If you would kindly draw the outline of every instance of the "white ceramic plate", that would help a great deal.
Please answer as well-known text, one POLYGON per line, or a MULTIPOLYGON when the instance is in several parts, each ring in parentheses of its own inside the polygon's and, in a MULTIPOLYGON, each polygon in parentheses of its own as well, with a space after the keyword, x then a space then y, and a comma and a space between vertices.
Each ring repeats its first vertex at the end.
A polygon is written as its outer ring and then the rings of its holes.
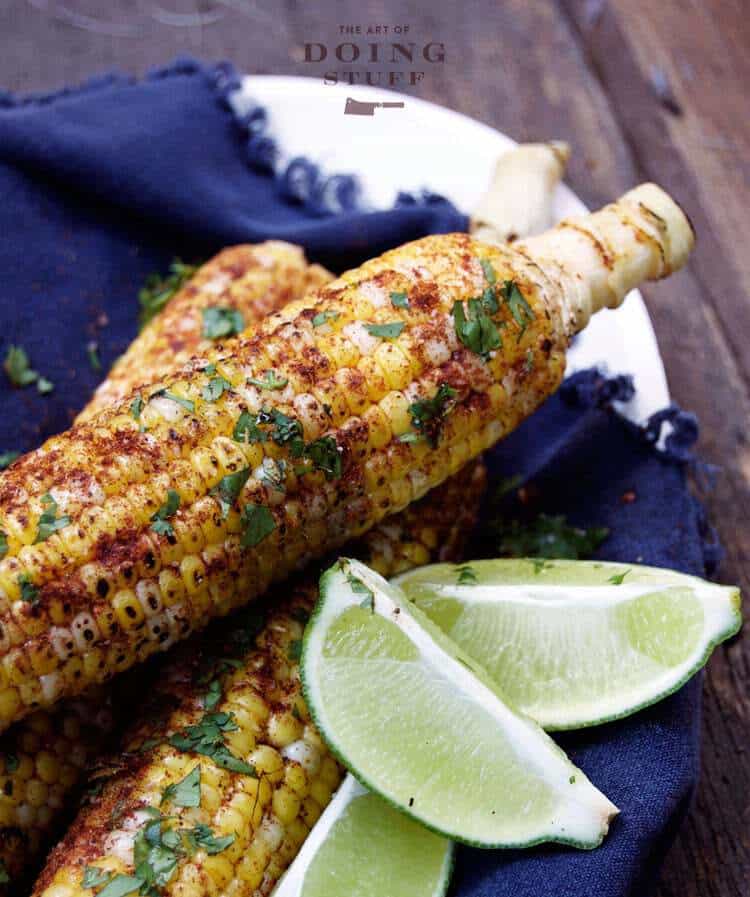
MULTIPOLYGON (((353 173, 359 176, 368 204, 376 208, 389 208, 399 190, 414 191, 427 188, 447 197, 460 209, 468 214, 488 185, 496 158, 515 143, 511 138, 490 127, 451 110, 413 97, 377 88, 324 85, 321 80, 295 77, 254 75, 244 78, 243 95, 266 107, 269 114, 269 130, 287 156, 304 155, 321 165, 328 173, 353 173), (404 101, 404 109, 376 109, 373 116, 343 115, 346 97, 364 101, 404 101)), ((619 309, 600 312, 576 341, 569 354, 569 372, 598 364, 612 374, 629 373, 635 378, 636 397, 621 409, 633 420, 641 421, 670 402, 667 381, 652 325, 640 293, 634 290, 619 309)), ((563 184, 557 191, 555 210, 560 218, 585 211, 585 205, 563 184)), ((557 134, 541 134, 538 139, 554 139, 557 134)), ((573 153, 583 149, 573 146, 573 153)))

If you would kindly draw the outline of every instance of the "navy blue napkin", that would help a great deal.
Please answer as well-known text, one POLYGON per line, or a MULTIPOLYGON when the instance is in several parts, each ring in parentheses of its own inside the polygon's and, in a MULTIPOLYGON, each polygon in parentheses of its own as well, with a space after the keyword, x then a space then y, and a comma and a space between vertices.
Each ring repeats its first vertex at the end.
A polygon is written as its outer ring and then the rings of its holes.
MULTIPOLYGON (((223 245, 276 237, 303 244, 312 259, 339 271, 387 248, 426 233, 465 229, 466 218, 438 196, 402 197, 393 210, 372 212, 359 208, 356 181, 344 174, 325 176, 308 160, 296 159, 281 168, 263 109, 236 116, 228 99, 238 82, 230 66, 206 67, 185 60, 139 82, 113 75, 55 96, 18 99, 0 92, 0 355, 12 344, 25 347, 33 368, 56 385, 51 395, 40 395, 34 385, 18 390, 0 377, 0 451, 35 447, 48 435, 65 428, 103 374, 88 363, 87 343, 97 342, 104 371, 136 333, 137 291, 151 271, 165 271, 173 255, 189 260, 206 258, 223 245)), ((573 379, 490 458, 493 479, 514 475, 533 482, 539 510, 566 514, 575 524, 608 526, 612 533, 600 549, 601 558, 658 564, 701 575, 716 553, 700 510, 686 489, 684 463, 697 431, 693 419, 669 408, 643 432, 608 411, 608 399, 627 397, 627 379, 608 381, 591 371, 573 379), (664 418, 676 427, 663 454, 652 447, 664 418)), ((602 847, 591 853, 555 848, 518 852, 460 850, 453 892, 458 897, 624 896, 645 894, 690 797, 697 773, 699 684, 696 679, 673 698, 628 720, 559 739, 590 777, 623 811, 602 847)), ((491 550, 477 539, 475 553, 491 550)))

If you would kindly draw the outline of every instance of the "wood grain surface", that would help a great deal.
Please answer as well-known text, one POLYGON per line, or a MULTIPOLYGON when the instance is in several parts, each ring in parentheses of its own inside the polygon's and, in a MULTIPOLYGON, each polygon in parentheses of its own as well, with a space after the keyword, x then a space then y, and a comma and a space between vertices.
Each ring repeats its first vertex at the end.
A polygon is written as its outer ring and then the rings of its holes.
MULTIPOLYGON (((445 43, 445 62, 412 66, 425 70, 424 79, 414 88, 399 82, 399 88, 469 114, 521 140, 562 138, 575 148, 567 181, 589 205, 598 205, 645 178, 657 180, 678 197, 690 214, 700 237, 690 268, 646 294, 675 400, 701 417, 701 455, 721 468, 714 491, 703 497, 727 551, 720 578, 737 583, 750 595, 750 353, 750 252, 747 245, 750 228, 750 20, 746 0, 507 0, 340 2, 325 0, 309 3, 237 0, 0 0, 0 86, 14 91, 49 90, 114 67, 137 74, 184 53, 210 60, 229 58, 244 72, 321 76, 331 65, 304 62, 304 42, 321 42, 332 47, 343 40, 339 25, 409 25, 401 40, 445 43)), ((750 644, 740 636, 716 652, 705 680, 702 775, 694 806, 665 861, 658 897, 743 897, 750 892, 750 644)), ((401 66, 371 65, 360 69, 405 69, 401 66)), ((357 67, 337 62, 339 71, 357 67)))

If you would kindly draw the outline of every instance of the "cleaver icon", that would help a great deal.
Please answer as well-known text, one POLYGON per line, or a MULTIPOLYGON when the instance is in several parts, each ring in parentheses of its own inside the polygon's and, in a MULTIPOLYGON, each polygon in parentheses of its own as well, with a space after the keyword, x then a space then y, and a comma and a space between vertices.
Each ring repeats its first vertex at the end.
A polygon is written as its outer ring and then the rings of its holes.
POLYGON ((373 116, 376 108, 404 108, 404 102, 363 102, 347 97, 344 112, 345 115, 354 115, 373 116))

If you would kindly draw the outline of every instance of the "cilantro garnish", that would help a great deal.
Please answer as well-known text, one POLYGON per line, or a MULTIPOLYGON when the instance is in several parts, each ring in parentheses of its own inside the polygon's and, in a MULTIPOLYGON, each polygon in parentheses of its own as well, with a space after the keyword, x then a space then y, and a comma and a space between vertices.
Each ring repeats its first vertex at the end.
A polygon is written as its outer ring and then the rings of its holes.
POLYGON ((404 322, 397 321, 388 323, 378 324, 366 324, 365 328, 368 332, 372 336, 384 339, 396 339, 401 333, 405 326, 404 322))
POLYGON ((260 429, 257 416, 251 414, 247 411, 242 411, 233 431, 233 439, 238 442, 250 444, 266 441, 268 437, 266 432, 260 429))
POLYGON ((20 452, 11 450, 6 452, 0 453, 0 470, 6 469, 15 460, 20 456, 20 452))
POLYGON ((533 310, 523 296, 515 281, 511 280, 505 280, 501 290, 502 296, 507 305, 514 320, 520 329, 518 339, 520 340, 529 323, 535 319, 535 315, 533 310))
POLYGON ((130 407, 130 414, 136 422, 140 422, 140 417, 145 403, 139 393, 132 401, 130 407))
POLYGON ((222 519, 226 519, 231 508, 248 479, 250 475, 250 468, 248 467, 240 470, 235 473, 224 476, 217 485, 212 488, 209 494, 216 496, 221 508, 222 519))
POLYGON ((3 365, 5 371, 8 378, 14 386, 19 387, 27 386, 37 381, 39 374, 31 368, 28 356, 26 352, 22 347, 11 345, 8 349, 3 365))
MULTIPOLYGON (((342 456, 335 439, 331 436, 326 436, 305 444, 300 454, 301 456, 310 460, 315 468, 323 472, 327 480, 338 479, 342 474, 342 456)), ((294 446, 291 453, 295 454, 294 446)))
POLYGON ((407 292, 395 291, 390 293, 391 302, 394 307, 401 308, 409 308, 409 303, 407 292))
POLYGON ((21 600, 33 605, 37 603, 39 599, 39 590, 33 583, 29 575, 30 574, 20 574, 17 581, 21 591, 21 600))
POLYGON ((209 855, 214 855, 219 853, 226 849, 233 844, 236 839, 236 835, 232 834, 217 838, 207 824, 199 823, 194 828, 182 831, 183 837, 187 842, 193 853, 202 848, 209 855))
POLYGON ((8 550, 7 535, 4 530, 0 529, 0 560, 6 555, 8 550))
POLYGON ((99 887, 111 880, 111 873, 101 869, 87 865, 85 868, 82 883, 82 887, 86 889, 99 887))
POLYGON ((201 699, 202 706, 207 710, 211 710, 215 708, 220 701, 222 697, 223 692, 220 680, 216 679, 210 682, 207 690, 201 699))
POLYGON ((92 370, 96 371, 100 371, 102 367, 101 361, 99 357, 99 351, 98 342, 91 340, 93 341, 88 342, 86 347, 87 357, 92 370))
POLYGON ((516 520, 507 523, 501 518, 496 527, 496 542, 499 554, 505 556, 522 557, 584 559, 590 557, 606 538, 609 532, 605 527, 580 528, 569 525, 564 516, 551 516, 543 513, 529 523, 516 520))
POLYGON ((334 321, 340 317, 340 312, 330 310, 317 313, 312 320, 312 326, 315 328, 319 327, 330 321, 334 321))
POLYGON ((205 714, 199 723, 188 727, 168 738, 168 743, 179 750, 206 756, 212 759, 217 766, 235 772, 257 777, 256 768, 233 755, 225 743, 225 733, 239 730, 232 713, 218 712, 205 714))
POLYGON ((473 567, 469 565, 464 565, 457 568, 456 572, 458 575, 457 580, 457 584, 473 584, 477 583, 477 574, 473 567))
POLYGON ((606 581, 614 585, 621 585, 626 577, 632 570, 629 569, 620 574, 614 574, 606 581))
POLYGON ((241 517, 243 528, 240 544, 244 547, 255 547, 267 538, 276 529, 276 523, 269 509, 264 506, 250 503, 245 505, 241 517))
POLYGON ((58 506, 56 502, 48 492, 41 499, 43 506, 46 508, 39 518, 35 544, 46 541, 52 534, 70 524, 71 520, 69 516, 65 515, 57 517, 57 512, 58 506))
POLYGON ((178 259, 174 259, 170 265, 169 274, 165 276, 153 274, 148 277, 143 288, 139 292, 138 296, 140 307, 139 323, 142 328, 157 314, 161 311, 172 297, 193 275, 197 271, 197 266, 184 264, 178 259))
POLYGON ((470 298, 467 303, 468 309, 465 309, 464 303, 458 300, 454 303, 452 312, 454 320, 455 331, 459 341, 476 354, 486 360, 492 350, 497 349, 503 344, 498 327, 487 312, 482 300, 475 298, 470 298))
POLYGON ((239 334, 244 328, 244 319, 242 313, 238 310, 230 307, 212 306, 202 310, 203 322, 203 336, 208 339, 214 340, 228 337, 239 334))
POLYGON ((152 393, 151 398, 163 397, 175 402, 180 405, 188 411, 192 413, 195 409, 195 405, 193 401, 176 395, 165 388, 152 393))
POLYGON ((269 408, 263 407, 257 416, 257 424, 273 424, 272 428, 269 432, 269 436, 277 445, 292 444, 292 449, 302 440, 303 430, 302 425, 299 420, 288 416, 276 408, 269 408))
POLYGON ((167 493, 167 501, 151 516, 151 529, 158 534, 169 536, 174 536, 174 529, 168 518, 172 517, 176 512, 180 506, 180 496, 175 490, 169 489, 167 493))
POLYGON ((9 752, 4 755, 6 772, 11 774, 16 771, 17 771, 20 765, 20 762, 17 755, 9 752))
POLYGON ((10 345, 8 349, 3 365, 6 374, 13 386, 21 388, 36 383, 38 392, 43 395, 50 393, 54 388, 54 384, 31 368, 27 353, 22 347, 10 345))
POLYGON ((212 376, 202 391, 202 396, 205 401, 210 402, 215 402, 226 392, 232 392, 232 386, 230 382, 220 375, 212 376))
POLYGON ((120 873, 111 877, 106 885, 102 890, 98 892, 97 897, 122 897, 135 891, 140 889, 145 881, 139 877, 132 876, 120 873))
POLYGON ((201 780, 201 768, 199 763, 181 780, 167 786, 162 793, 161 803, 169 802, 176 807, 199 807, 201 800, 200 784, 201 780))
POLYGON ((494 285, 497 280, 497 275, 490 261, 483 257, 480 262, 485 278, 490 285, 494 285))
MULTIPOLYGON (((454 405, 453 401, 457 395, 457 391, 445 383, 441 383, 432 399, 431 398, 420 400, 411 404, 408 408, 414 428, 426 436, 433 448, 437 446, 442 422, 454 405)), ((402 437, 400 441, 408 441, 402 437)))
POLYGON ((288 378, 282 376, 278 376, 273 370, 266 371, 262 379, 251 377, 247 379, 248 383, 261 389, 270 390, 277 390, 282 389, 289 383, 288 378))
POLYGON ((299 662, 302 650, 302 639, 296 639, 289 642, 287 653, 287 658, 293 662, 299 662))

